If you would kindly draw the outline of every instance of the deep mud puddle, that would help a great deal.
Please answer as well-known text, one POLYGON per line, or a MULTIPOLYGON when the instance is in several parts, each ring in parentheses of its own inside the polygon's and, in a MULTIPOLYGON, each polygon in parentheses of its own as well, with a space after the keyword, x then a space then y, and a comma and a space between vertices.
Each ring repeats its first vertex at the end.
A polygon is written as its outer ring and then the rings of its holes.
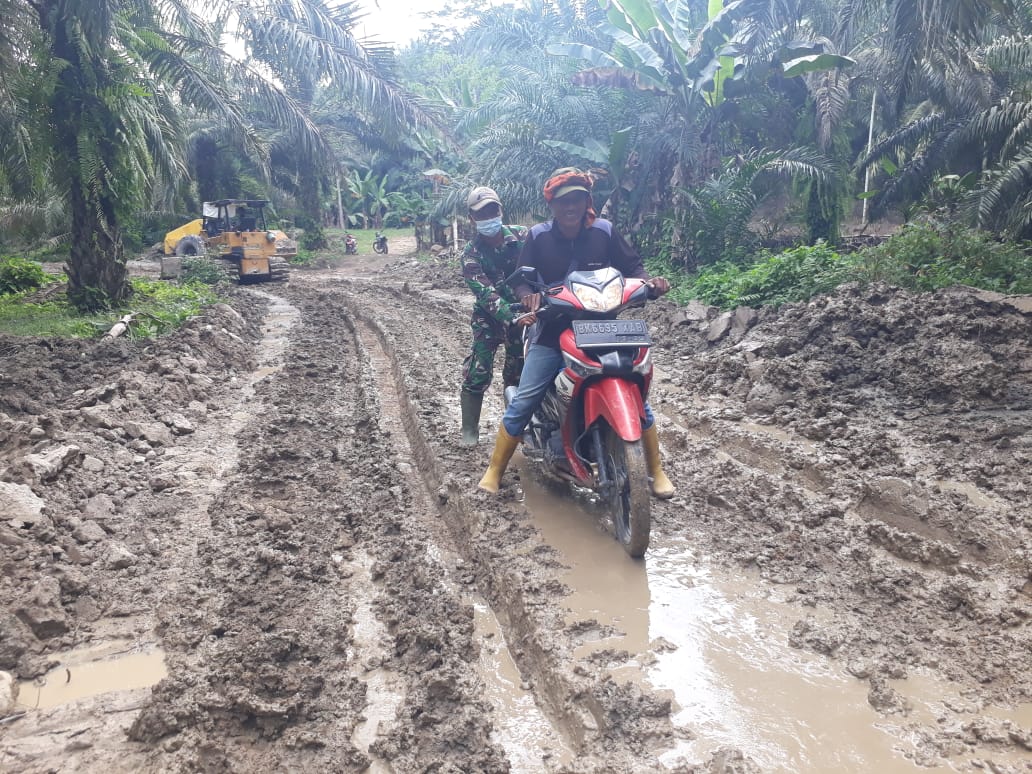
POLYGON ((125 644, 108 642, 103 646, 72 651, 56 656, 60 664, 41 677, 31 681, 22 681, 19 685, 17 710, 41 710, 117 691, 129 691, 153 686, 166 676, 165 655, 161 649, 151 646, 143 646, 126 649, 125 644))
MULTIPOLYGON (((793 623, 804 613, 782 601, 793 589, 764 582, 756 573, 743 570, 737 576, 707 564, 683 538, 653 531, 652 544, 644 561, 632 561, 604 528, 604 516, 536 479, 524 460, 521 478, 527 506, 545 542, 560 552, 560 561, 569 567, 563 580, 571 590, 566 600, 568 624, 577 628, 582 643, 575 653, 576 658, 603 661, 617 681, 642 681, 654 690, 669 692, 675 698, 673 721, 686 738, 659 757, 670 768, 703 760, 723 746, 739 748, 766 772, 876 772, 888 774, 956 770, 946 761, 921 760, 921 724, 935 725, 943 715, 943 701, 963 702, 953 689, 923 674, 892 683, 911 709, 906 715, 882 716, 868 702, 869 685, 844 671, 839 664, 788 645, 793 623)), ((1032 704, 1014 708, 979 709, 1027 728, 1032 704)), ((1012 753, 994 758, 994 762, 1021 767, 1028 759, 1012 753)))

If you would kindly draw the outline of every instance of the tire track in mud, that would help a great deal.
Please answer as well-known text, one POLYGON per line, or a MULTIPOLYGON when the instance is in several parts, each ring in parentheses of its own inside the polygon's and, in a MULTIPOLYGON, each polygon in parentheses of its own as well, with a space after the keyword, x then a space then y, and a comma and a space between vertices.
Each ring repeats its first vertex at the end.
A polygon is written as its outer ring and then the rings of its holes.
MULTIPOLYGON (((405 470, 419 479, 413 487, 413 500, 419 504, 414 515, 429 515, 432 519, 423 525, 432 539, 426 549, 440 558, 447 573, 443 580, 450 590, 481 611, 482 624, 478 635, 499 630, 499 624, 493 611, 471 590, 464 593, 458 589, 459 577, 471 579, 463 561, 448 548, 453 541, 430 498, 432 480, 425 475, 428 462, 427 450, 412 420, 412 405, 406 392, 399 391, 398 385, 404 383, 399 363, 385 351, 386 335, 374 322, 360 315, 353 324, 350 316, 345 320, 354 330, 361 348, 371 364, 376 380, 381 417, 381 425, 391 439, 395 450, 401 457, 414 461, 415 465, 405 465, 405 470), (419 453, 413 451, 413 436, 416 445, 422 447, 419 453)), ((505 717, 508 707, 534 705, 531 697, 513 688, 500 685, 498 674, 484 674, 485 682, 490 681, 496 686, 488 694, 508 693, 511 701, 496 704, 494 720, 499 740, 505 748, 510 763, 519 771, 536 771, 543 761, 555 760, 565 762, 571 758, 569 744, 557 737, 556 731, 538 711, 524 709, 518 717, 505 717)), ((438 487, 437 498, 447 501, 438 487)))
MULTIPOLYGON (((676 735, 669 723, 670 699, 653 695, 634 683, 617 684, 603 667, 572 655, 585 628, 583 622, 568 626, 564 619, 563 598, 566 592, 558 578, 560 568, 555 551, 540 541, 521 502, 513 500, 513 489, 505 488, 500 499, 476 494, 470 474, 457 478, 453 469, 481 463, 477 451, 457 450, 441 439, 451 437, 456 423, 439 397, 419 391, 418 380, 426 377, 422 367, 435 368, 436 356, 421 364, 419 354, 427 342, 395 341, 399 332, 411 330, 403 320, 386 314, 386 305, 370 306, 344 288, 343 297, 362 325, 370 327, 388 358, 403 410, 401 418, 419 470, 429 491, 437 493, 438 507, 457 548, 475 574, 477 590, 488 600, 502 626, 516 662, 541 705, 577 755, 576 770, 648 771, 665 769, 654 756, 676 735), (398 352, 413 353, 413 360, 402 365, 398 352)), ((390 291, 398 300, 407 299, 404 292, 390 291)), ((448 362, 461 363, 461 357, 446 355, 448 362)), ((449 347, 443 335, 435 346, 449 347)), ((586 622, 589 635, 593 624, 586 622)))
MULTIPOLYGON (((274 366, 260 368, 248 409, 230 420, 226 431, 237 430, 235 448, 219 463, 213 501, 208 508, 208 532, 199 542, 193 573, 165 602, 160 630, 169 660, 169 678, 155 690, 155 700, 129 732, 132 739, 150 742, 172 736, 152 761, 155 769, 206 767, 248 768, 265 756, 247 748, 275 740, 279 749, 265 750, 266 762, 287 766, 291 758, 319 758, 306 750, 320 750, 338 760, 360 762, 363 757, 347 743, 347 731, 365 696, 354 676, 336 680, 317 643, 312 641, 317 632, 333 643, 335 631, 345 627, 351 613, 345 593, 335 605, 329 553, 322 550, 346 539, 333 519, 333 509, 306 510, 299 496, 310 492, 287 491, 300 476, 290 470, 301 455, 295 445, 305 433, 286 434, 287 427, 316 427, 309 415, 282 411, 282 394, 299 367, 290 352, 279 370, 274 366)), ((342 388, 321 395, 329 405, 349 402, 342 388)), ((309 445, 324 446, 329 439, 305 438, 309 445)))
POLYGON ((379 428, 380 408, 368 361, 335 306, 318 297, 300 300, 303 324, 294 331, 283 369, 257 385, 261 410, 239 434, 240 447, 247 450, 210 508, 211 536, 200 545, 200 575, 189 588, 174 594, 163 611, 162 637, 169 656, 169 675, 131 731, 132 739, 162 744, 151 760, 155 769, 312 770, 359 770, 379 759, 401 772, 431 764, 463 770, 504 771, 504 757, 490 741, 486 707, 467 671, 474 654, 472 610, 441 587, 441 567, 425 554, 426 538, 408 517, 414 497, 386 436, 379 428), (369 740, 362 732, 369 693, 370 672, 385 669, 399 688, 398 712, 381 719, 369 750, 358 749, 353 740, 369 740), (354 631, 356 617, 372 610, 389 635, 381 653, 368 653, 369 642, 354 631), (355 588, 372 578, 374 590, 355 588))

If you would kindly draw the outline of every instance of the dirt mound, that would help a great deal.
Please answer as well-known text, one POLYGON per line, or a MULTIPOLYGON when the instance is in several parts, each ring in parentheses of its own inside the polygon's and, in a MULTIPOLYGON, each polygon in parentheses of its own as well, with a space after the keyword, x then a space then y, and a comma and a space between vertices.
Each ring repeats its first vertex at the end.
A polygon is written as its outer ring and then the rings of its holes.
POLYGON ((468 291, 457 256, 450 253, 442 253, 437 256, 397 261, 385 266, 381 271, 382 276, 394 278, 404 277, 408 283, 425 285, 428 289, 437 290, 468 291))
POLYGON ((4 545, 3 597, 9 602, 0 616, 0 669, 11 670, 24 679, 33 678, 47 669, 46 650, 73 643, 72 631, 80 625, 71 608, 86 622, 112 612, 107 604, 122 605, 124 597, 107 593, 127 566, 144 576, 151 565, 147 529, 125 514, 156 519, 168 507, 159 494, 171 484, 153 475, 152 468, 179 436, 190 434, 203 420, 216 393, 238 371, 253 362, 252 344, 264 305, 243 294, 233 300, 238 309, 220 303, 167 339, 135 341, 120 338, 90 341, 0 338, 0 349, 5 355, 0 376, 0 475, 4 521, 0 525, 0 544, 4 545), (43 577, 31 568, 46 567, 43 577))
MULTIPOLYGON (((705 372, 702 388, 744 399, 752 414, 803 413, 818 417, 832 409, 847 412, 882 410, 903 414, 1023 409, 1032 406, 1032 347, 1029 336, 1032 316, 1020 300, 960 287, 929 294, 912 294, 893 288, 844 286, 836 295, 820 297, 807 304, 786 305, 779 312, 765 311, 735 330, 732 322, 728 338, 713 340, 714 324, 707 324, 693 336, 669 338, 671 350, 680 354, 716 349, 705 372)), ((684 323, 674 331, 686 331, 684 323)))
POLYGON ((1028 697, 1032 647, 1026 623, 1032 615, 1032 535, 1028 527, 1028 472, 1032 457, 1032 306, 1028 297, 1007 297, 963 287, 916 295, 895 288, 843 286, 836 294, 775 310, 656 309, 652 325, 669 355, 672 412, 686 421, 689 432, 677 442, 697 457, 692 465, 678 458, 682 479, 691 482, 689 500, 706 529, 722 530, 714 549, 778 582, 798 584, 798 593, 813 604, 835 600, 835 609, 854 608, 828 624, 802 618, 796 627, 795 644, 853 661, 857 671, 874 681, 904 674, 908 666, 938 667, 985 687, 991 696, 1028 697), (719 454, 729 454, 744 467, 735 472, 719 454))

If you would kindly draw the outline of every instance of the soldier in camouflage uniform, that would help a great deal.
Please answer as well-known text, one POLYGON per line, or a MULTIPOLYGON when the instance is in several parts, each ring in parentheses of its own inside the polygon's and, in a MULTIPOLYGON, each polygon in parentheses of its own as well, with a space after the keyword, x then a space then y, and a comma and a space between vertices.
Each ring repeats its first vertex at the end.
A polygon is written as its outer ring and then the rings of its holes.
POLYGON ((528 228, 516 225, 503 225, 500 199, 493 189, 482 186, 473 189, 467 200, 470 216, 478 235, 465 246, 461 259, 463 276, 475 298, 471 322, 473 340, 471 350, 464 362, 461 396, 463 445, 476 445, 479 435, 479 422, 484 395, 492 381, 495 352, 501 344, 505 344, 504 386, 518 385, 523 362, 523 346, 519 327, 512 324, 514 315, 509 306, 515 302, 511 290, 503 281, 514 271, 528 228))

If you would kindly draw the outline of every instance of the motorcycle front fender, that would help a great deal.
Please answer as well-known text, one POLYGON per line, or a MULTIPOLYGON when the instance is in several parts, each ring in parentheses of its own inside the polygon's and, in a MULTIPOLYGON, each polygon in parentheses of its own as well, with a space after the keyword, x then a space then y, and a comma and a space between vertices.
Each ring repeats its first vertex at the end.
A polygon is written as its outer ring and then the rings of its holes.
POLYGON ((640 439, 642 424, 645 418, 644 403, 640 390, 636 383, 622 378, 610 377, 593 381, 585 387, 583 396, 584 414, 584 426, 589 427, 600 417, 604 418, 624 441, 632 442, 640 439))

